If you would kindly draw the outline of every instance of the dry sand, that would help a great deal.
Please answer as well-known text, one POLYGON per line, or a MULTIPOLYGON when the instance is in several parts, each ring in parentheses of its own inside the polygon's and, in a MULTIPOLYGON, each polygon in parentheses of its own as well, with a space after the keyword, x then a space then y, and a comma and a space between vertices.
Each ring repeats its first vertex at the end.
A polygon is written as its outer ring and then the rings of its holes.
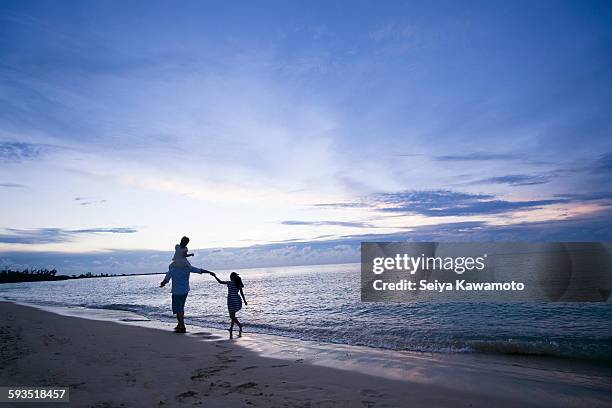
MULTIPOLYGON (((540 378, 518 380, 522 377, 496 377, 494 368, 488 373, 479 368, 472 378, 467 370, 438 369, 435 381, 427 382, 384 378, 380 376, 304 363, 300 360, 285 360, 263 357, 241 344, 241 339, 218 338, 211 332, 199 330, 190 336, 176 334, 171 331, 63 316, 29 307, 0 301, 0 334, 2 345, 0 356, 0 386, 70 386, 70 407, 156 407, 161 406, 258 407, 476 407, 541 406, 609 406, 610 387, 583 375, 568 378, 566 373, 554 373, 544 381, 540 378), (453 387, 445 386, 444 378, 454 378, 453 387), (474 386, 481 378, 489 378, 489 382, 474 386), (491 392, 496 383, 500 385, 499 392, 491 392), (465 383, 467 391, 462 389, 461 382, 465 383)), ((425 376, 433 375, 428 365, 434 360, 423 358, 410 363, 425 376)))

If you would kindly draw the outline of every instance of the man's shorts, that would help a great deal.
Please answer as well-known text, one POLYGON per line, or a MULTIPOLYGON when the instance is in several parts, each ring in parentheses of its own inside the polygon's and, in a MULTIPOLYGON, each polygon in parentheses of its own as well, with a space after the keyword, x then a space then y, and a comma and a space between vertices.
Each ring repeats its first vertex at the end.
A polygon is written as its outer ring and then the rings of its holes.
POLYGON ((172 294, 172 310, 173 314, 182 313, 184 312, 184 307, 186 300, 188 294, 172 294))

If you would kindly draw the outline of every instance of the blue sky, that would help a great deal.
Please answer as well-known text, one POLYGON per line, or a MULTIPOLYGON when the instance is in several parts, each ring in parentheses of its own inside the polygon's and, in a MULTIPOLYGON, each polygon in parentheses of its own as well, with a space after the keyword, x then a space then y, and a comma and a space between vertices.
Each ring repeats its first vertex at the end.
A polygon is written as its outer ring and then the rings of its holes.
MULTIPOLYGON (((612 7, 609 2, 250 2, 239 3, 171 2, 3 1, 0 6, 0 260, 5 264, 58 264, 78 256, 80 268, 93 268, 93 261, 116 256, 138 259, 169 251, 181 235, 190 235, 193 249, 208 248, 196 263, 247 264, 254 251, 269 251, 252 264, 307 263, 351 260, 361 239, 519 240, 566 239, 608 239, 612 198, 612 7), (213 248, 239 248, 227 251, 224 258, 213 248)), ((163 267, 163 255, 155 266, 142 262, 140 269, 163 267)))

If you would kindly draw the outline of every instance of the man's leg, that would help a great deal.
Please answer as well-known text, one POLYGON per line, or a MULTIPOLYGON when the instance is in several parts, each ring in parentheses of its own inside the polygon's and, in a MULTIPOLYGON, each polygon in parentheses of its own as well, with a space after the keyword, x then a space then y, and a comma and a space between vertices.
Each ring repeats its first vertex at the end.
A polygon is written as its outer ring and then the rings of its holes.
POLYGON ((185 330, 184 315, 184 306, 187 295, 182 295, 172 294, 172 306, 173 312, 176 316, 177 320, 177 326, 174 330, 185 330))

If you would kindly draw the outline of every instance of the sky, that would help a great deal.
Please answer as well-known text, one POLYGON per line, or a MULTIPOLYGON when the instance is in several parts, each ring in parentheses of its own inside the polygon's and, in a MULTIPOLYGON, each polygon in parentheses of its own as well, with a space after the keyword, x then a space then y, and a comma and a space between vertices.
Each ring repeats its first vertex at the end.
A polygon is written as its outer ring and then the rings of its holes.
POLYGON ((181 236, 188 235, 196 252, 193 264, 241 267, 358 261, 360 240, 611 240, 612 234, 612 3, 585 1, 450 2, 281 1, 277 2, 3 1, 0 5, 0 258, 1 266, 55 266, 61 271, 140 272, 163 270, 181 236))

